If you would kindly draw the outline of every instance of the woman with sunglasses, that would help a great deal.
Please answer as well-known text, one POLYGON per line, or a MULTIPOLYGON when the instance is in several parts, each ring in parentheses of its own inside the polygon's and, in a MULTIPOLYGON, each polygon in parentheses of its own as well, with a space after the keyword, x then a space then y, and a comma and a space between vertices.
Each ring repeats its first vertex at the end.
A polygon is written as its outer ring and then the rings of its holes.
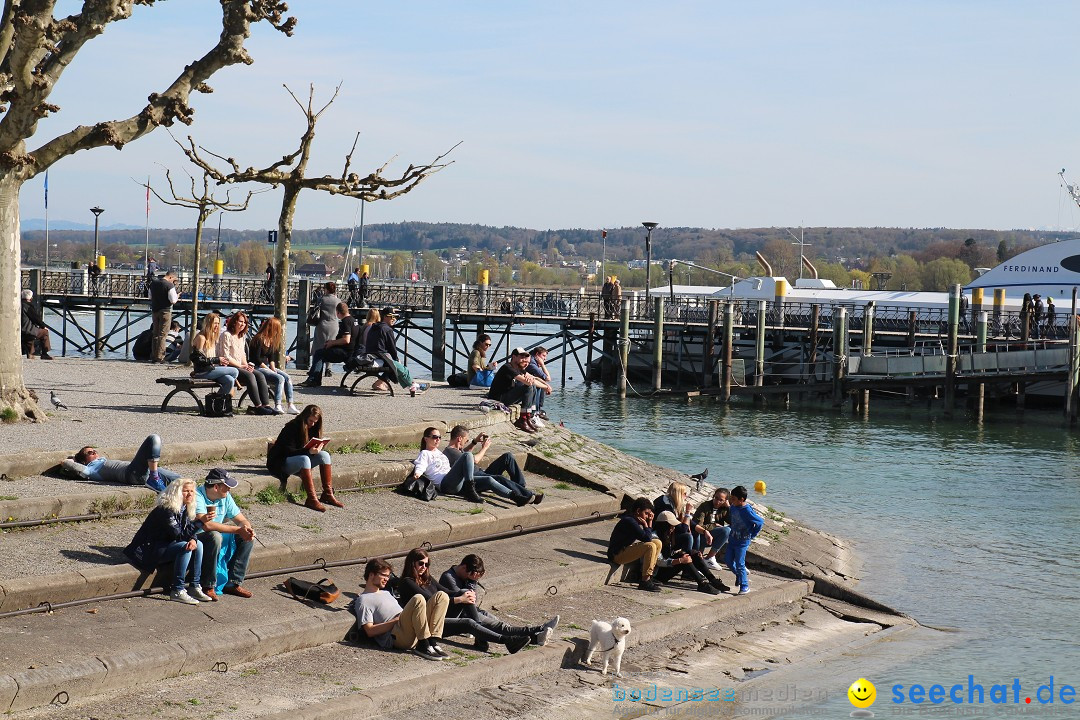
POLYGON ((226 365, 237 369, 240 381, 247 387, 250 400, 256 414, 269 415, 279 414, 270 402, 268 388, 265 377, 255 371, 255 366, 247 360, 246 338, 249 326, 248 318, 244 312, 238 311, 226 319, 226 332, 221 334, 217 342, 216 354, 226 359, 226 365))
POLYGON ((472 590, 452 590, 445 587, 430 575, 430 555, 424 550, 416 547, 407 554, 398 589, 401 601, 406 602, 415 595, 421 595, 429 603, 436 592, 443 591, 450 597, 450 606, 445 617, 443 634, 447 636, 473 634, 477 647, 486 651, 490 642, 504 644, 510 654, 518 652, 532 640, 534 635, 542 631, 542 627, 537 628, 502 626, 499 631, 482 624, 476 604, 476 593, 472 590))
POLYGON ((488 490, 519 505, 527 504, 532 499, 505 486, 489 475, 475 472, 474 455, 470 452, 465 452, 451 465, 446 455, 438 447, 443 438, 440 429, 433 427, 427 427, 424 432, 420 445, 420 452, 414 462, 413 476, 417 479, 424 475, 432 481, 442 494, 459 495, 470 502, 483 503, 483 498, 479 495, 479 491, 488 490))
POLYGON ((495 370, 498 364, 494 361, 488 363, 486 353, 492 344, 490 335, 486 334, 480 334, 477 338, 473 345, 473 349, 469 357, 468 370, 468 378, 470 386, 476 384, 476 375, 487 370, 495 370))

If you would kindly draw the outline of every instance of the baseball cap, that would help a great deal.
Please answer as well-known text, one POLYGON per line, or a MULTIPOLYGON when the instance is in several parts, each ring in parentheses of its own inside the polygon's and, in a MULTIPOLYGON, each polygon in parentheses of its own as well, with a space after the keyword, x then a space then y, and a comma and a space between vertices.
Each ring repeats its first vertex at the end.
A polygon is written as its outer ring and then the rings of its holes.
POLYGON ((655 517, 654 522, 659 522, 668 524, 673 526, 678 524, 679 521, 673 512, 669 510, 665 510, 655 517))
POLYGON ((512 354, 516 356, 528 355, 530 353, 522 347, 518 347, 513 349, 512 354))
POLYGON ((397 310, 391 306, 382 309, 380 315, 384 318, 388 316, 392 316, 397 317, 399 314, 397 310))
POLYGON ((228 475, 227 470, 220 468, 214 468, 207 474, 206 481, 206 485, 219 484, 225 484, 229 489, 237 487, 238 481, 234 478, 228 475))

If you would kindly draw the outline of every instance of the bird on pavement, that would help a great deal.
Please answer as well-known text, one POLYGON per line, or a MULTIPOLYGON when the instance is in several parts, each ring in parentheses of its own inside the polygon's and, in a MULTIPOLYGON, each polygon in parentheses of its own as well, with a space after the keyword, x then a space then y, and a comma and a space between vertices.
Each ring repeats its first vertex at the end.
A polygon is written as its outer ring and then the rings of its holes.
POLYGON ((69 410, 68 406, 62 401, 55 391, 50 391, 50 399, 55 408, 59 410, 60 409, 69 410))
POLYGON ((701 473, 690 475, 690 478, 696 481, 697 486, 696 489, 700 491, 705 480, 708 476, 708 468, 705 468, 701 473))

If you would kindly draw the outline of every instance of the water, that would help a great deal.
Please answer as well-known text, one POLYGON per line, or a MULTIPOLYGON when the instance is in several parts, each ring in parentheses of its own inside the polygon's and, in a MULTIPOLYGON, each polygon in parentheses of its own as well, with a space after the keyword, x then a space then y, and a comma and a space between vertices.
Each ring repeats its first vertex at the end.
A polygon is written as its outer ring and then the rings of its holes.
MULTIPOLYGON (((1029 413, 1021 420, 1009 413, 979 426, 966 420, 937 421, 924 410, 909 411, 872 403, 869 421, 829 411, 755 409, 746 404, 727 407, 715 400, 619 399, 614 391, 582 386, 553 394, 546 403, 551 418, 632 454, 691 473, 710 467, 709 483, 730 486, 765 480, 769 494, 759 500, 818 528, 850 540, 862 562, 860 590, 930 625, 957 629, 953 644, 914 657, 900 643, 891 658, 874 660, 878 716, 904 709, 990 718, 1005 707, 961 705, 892 705, 890 688, 896 684, 965 684, 970 673, 986 688, 1020 678, 1023 698, 1031 695, 1035 706, 1009 710, 1043 710, 1034 699, 1034 690, 1054 676, 1056 684, 1080 685, 1077 606, 1080 586, 1080 440, 1061 426, 1058 413, 1029 413)), ((853 709, 843 693, 859 675, 838 678, 824 707, 831 717, 844 717, 853 709)), ((1058 699, 1056 712, 1068 712, 1058 699)))

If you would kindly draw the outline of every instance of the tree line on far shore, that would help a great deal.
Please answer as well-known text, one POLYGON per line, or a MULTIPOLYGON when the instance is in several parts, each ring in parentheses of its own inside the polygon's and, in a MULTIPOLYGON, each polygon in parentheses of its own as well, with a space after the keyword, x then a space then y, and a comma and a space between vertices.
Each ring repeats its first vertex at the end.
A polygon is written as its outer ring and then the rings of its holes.
MULTIPOLYGON (((366 239, 374 277, 407 280, 414 271, 430 282, 475 283, 479 269, 488 269, 493 285, 573 287, 604 282, 593 266, 583 268, 577 263, 607 259, 606 274, 619 276, 624 288, 644 287, 644 268, 627 269, 627 262, 645 259, 643 228, 608 229, 606 241, 597 230, 576 229, 539 231, 513 227, 407 222, 367 226, 366 239)), ((806 254, 822 277, 832 280, 837 286, 916 290, 944 290, 956 283, 965 284, 975 277, 975 268, 989 268, 1032 247, 1056 241, 1080 238, 1077 232, 875 228, 807 228, 802 231, 806 254)), ((792 239, 798 229, 762 228, 719 230, 696 228, 659 228, 653 232, 653 262, 672 258, 688 260, 738 278, 764 274, 754 254, 761 251, 775 274, 793 280, 800 276, 799 245, 792 239)), ((274 254, 263 230, 222 230, 220 254, 229 273, 260 273, 274 254)), ((340 273, 352 228, 293 231, 293 266, 321 261, 340 273)), ((193 231, 189 229, 150 230, 151 252, 162 266, 192 266, 193 231)), ((111 265, 141 266, 147 236, 142 230, 102 231, 99 246, 111 265)), ((51 231, 50 267, 86 264, 94 254, 92 231, 51 231)), ((727 285, 726 277, 677 265, 671 278, 676 284, 727 285)), ((23 232, 23 261, 34 265, 44 262, 44 230, 23 232)), ((656 264, 652 271, 652 285, 667 283, 667 272, 656 264)), ((218 257, 216 236, 205 241, 207 262, 218 257)))

